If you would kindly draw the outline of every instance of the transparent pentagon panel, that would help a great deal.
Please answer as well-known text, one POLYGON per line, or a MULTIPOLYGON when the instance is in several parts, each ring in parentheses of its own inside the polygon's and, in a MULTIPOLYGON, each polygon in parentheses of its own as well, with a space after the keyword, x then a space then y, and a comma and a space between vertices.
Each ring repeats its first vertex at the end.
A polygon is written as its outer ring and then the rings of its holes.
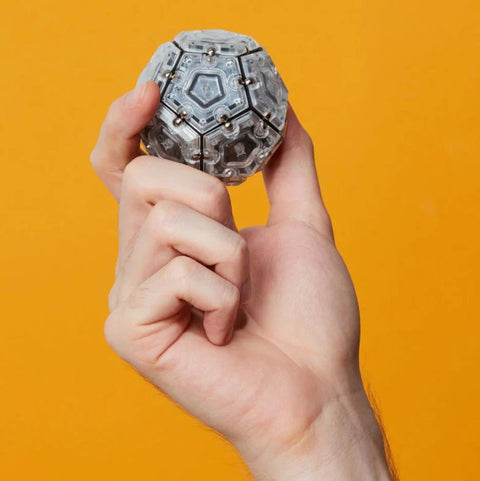
POLYGON ((241 75, 238 59, 232 56, 216 55, 212 57, 202 54, 184 53, 176 67, 174 76, 166 88, 162 101, 179 115, 183 110, 186 114, 185 121, 201 133, 209 131, 220 123, 223 115, 228 119, 249 107, 245 90, 239 82, 241 75))
POLYGON ((267 120, 281 132, 285 124, 287 109, 288 92, 280 76, 269 55, 263 50, 240 57, 246 77, 254 80, 247 87, 249 92, 253 108, 261 115, 269 119, 267 120))
POLYGON ((228 130, 223 125, 203 136, 203 149, 204 155, 203 170, 220 178, 229 185, 235 185, 241 183, 249 176, 262 169, 279 145, 282 139, 281 135, 272 128, 257 115, 250 111, 232 120, 233 130, 228 130))
POLYGON ((151 121, 141 133, 141 139, 147 151, 150 155, 158 156, 178 162, 187 164, 200 169, 201 147, 201 140, 199 134, 184 122, 174 127, 173 122, 177 116, 166 107, 162 105, 155 115, 155 122, 151 121))
POLYGON ((158 84, 162 92, 167 82, 169 73, 173 70, 176 63, 182 51, 171 42, 160 45, 145 68, 140 75, 137 81, 137 85, 148 80, 153 80, 158 84))
POLYGON ((206 52, 208 48, 213 47, 218 54, 239 55, 255 49, 259 47, 258 43, 252 38, 248 36, 223 30, 215 29, 217 30, 199 30, 182 32, 175 37, 175 41, 179 45, 181 49, 187 52, 197 53, 206 52))

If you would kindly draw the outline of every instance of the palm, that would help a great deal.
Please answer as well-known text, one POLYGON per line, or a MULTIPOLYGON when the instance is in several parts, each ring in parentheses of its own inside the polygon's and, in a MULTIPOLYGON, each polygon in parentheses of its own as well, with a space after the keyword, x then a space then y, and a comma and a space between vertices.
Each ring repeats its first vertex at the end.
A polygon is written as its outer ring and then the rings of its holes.
POLYGON ((231 344, 221 347, 212 345, 205 337, 198 317, 193 319, 189 327, 163 355, 159 362, 158 371, 149 372, 149 377, 189 411, 219 431, 234 438, 240 430, 261 433, 266 425, 287 440, 302 430, 317 414, 328 393, 327 387, 320 392, 311 392, 323 379, 324 372, 335 373, 335 366, 342 356, 354 357, 358 341, 357 328, 358 315, 353 289, 347 272, 331 241, 303 222, 285 222, 269 227, 253 227, 240 232, 248 241, 251 261, 252 299, 238 316, 236 333, 231 344), (299 302, 306 296, 310 297, 310 302, 299 302))

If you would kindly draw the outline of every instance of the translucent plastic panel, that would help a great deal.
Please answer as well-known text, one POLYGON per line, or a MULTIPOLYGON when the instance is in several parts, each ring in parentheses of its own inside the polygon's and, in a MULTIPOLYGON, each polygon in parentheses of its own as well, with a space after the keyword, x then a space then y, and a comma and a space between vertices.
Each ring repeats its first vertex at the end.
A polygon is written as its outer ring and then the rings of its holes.
POLYGON ((288 92, 280 76, 269 55, 263 50, 240 57, 246 76, 251 80, 247 87, 249 91, 253 107, 263 116, 269 117, 269 121, 279 130, 283 128, 286 116, 288 92))
POLYGON ((204 170, 209 173, 221 178, 228 184, 235 184, 261 169, 279 144, 282 137, 270 127, 252 111, 250 111, 232 120, 232 130, 227 130, 223 125, 203 137, 204 170))
POLYGON ((220 123, 220 118, 223 114, 230 118, 248 107, 248 103, 245 90, 239 82, 241 75, 237 57, 216 55, 211 57, 201 54, 184 53, 162 100, 178 114, 183 109, 187 114, 185 120, 202 134, 220 123))
POLYGON ((200 169, 201 140, 199 135, 190 127, 186 123, 182 123, 178 126, 173 125, 176 115, 167 108, 163 107, 157 113, 154 121, 149 122, 146 129, 141 132, 141 139, 148 153, 152 155, 187 164, 200 169))
POLYGON ((258 43, 252 38, 248 36, 217 29, 218 30, 198 30, 182 32, 175 37, 175 40, 182 50, 189 52, 206 52, 208 47, 214 47, 217 53, 231 55, 239 55, 255 49, 259 47, 258 43))
POLYGON ((175 64, 181 53, 181 50, 176 47, 172 42, 168 42, 159 46, 149 62, 137 80, 137 85, 151 79, 152 80, 157 82, 162 92, 171 72, 174 68, 175 64))

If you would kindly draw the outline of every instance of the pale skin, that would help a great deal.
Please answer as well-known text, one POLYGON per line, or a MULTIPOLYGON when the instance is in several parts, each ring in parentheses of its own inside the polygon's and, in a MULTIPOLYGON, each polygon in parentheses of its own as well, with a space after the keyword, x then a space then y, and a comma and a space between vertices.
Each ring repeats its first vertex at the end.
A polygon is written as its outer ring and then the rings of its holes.
POLYGON ((157 108, 161 96, 157 85, 150 80, 112 103, 90 158, 94 169, 119 204, 119 248, 115 283, 109 295, 110 314, 105 323, 105 337, 116 353, 183 408, 221 434, 237 448, 257 481, 356 480, 394 480, 386 458, 383 435, 364 390, 358 363, 359 313, 354 289, 347 270, 335 246, 330 219, 322 199, 316 173, 312 141, 289 106, 286 139, 262 173, 270 204, 268 224, 237 230, 227 189, 219 179, 184 165, 142 154, 138 135, 157 108))

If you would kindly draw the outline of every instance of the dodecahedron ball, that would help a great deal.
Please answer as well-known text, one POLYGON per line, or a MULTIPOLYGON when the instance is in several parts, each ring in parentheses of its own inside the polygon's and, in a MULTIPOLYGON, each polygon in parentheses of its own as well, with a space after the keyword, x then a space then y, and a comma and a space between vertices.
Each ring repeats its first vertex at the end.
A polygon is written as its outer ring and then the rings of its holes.
POLYGON ((264 167, 282 141, 286 126, 288 92, 269 55, 251 37, 222 30, 184 31, 177 35, 173 41, 160 45, 138 79, 137 84, 153 79, 161 89, 161 100, 158 110, 140 135, 146 150, 149 154, 186 164, 216 176, 229 185, 238 184, 264 167))

